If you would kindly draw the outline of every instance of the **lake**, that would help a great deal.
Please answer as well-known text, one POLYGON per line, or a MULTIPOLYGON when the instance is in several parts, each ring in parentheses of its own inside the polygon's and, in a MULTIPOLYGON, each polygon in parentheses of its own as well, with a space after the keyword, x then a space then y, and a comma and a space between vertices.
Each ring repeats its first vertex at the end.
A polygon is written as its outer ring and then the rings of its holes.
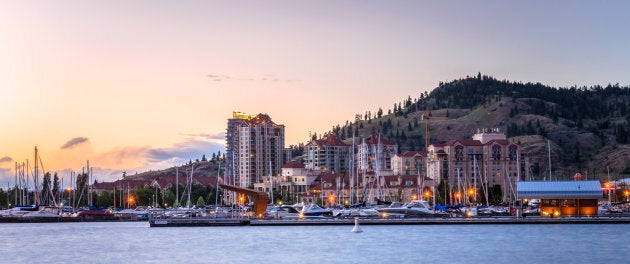
POLYGON ((0 224, 0 262, 5 263, 240 263, 577 263, 628 263, 630 259, 630 225, 624 224, 470 225, 423 225, 361 226, 363 233, 351 233, 352 226, 277 226, 197 227, 166 227, 150 228, 148 222, 81 222, 77 223, 10 223, 0 224))

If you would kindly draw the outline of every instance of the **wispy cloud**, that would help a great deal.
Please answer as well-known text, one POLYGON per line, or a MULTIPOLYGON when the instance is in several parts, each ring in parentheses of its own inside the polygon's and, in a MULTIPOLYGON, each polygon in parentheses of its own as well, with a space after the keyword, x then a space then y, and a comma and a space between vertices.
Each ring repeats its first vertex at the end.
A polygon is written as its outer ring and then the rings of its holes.
POLYGON ((14 160, 10 157, 6 156, 1 158, 0 159, 0 163, 9 162, 13 161, 14 160))
POLYGON ((72 139, 67 142, 62 146, 61 145, 61 149, 68 149, 73 148, 78 145, 82 144, 89 141, 89 139, 84 137, 77 137, 72 139))
POLYGON ((148 151, 147 156, 149 162, 159 162, 167 160, 184 162, 190 160, 200 159, 205 154, 211 154, 223 149, 223 144, 206 140, 190 139, 189 140, 176 144, 168 148, 164 148, 152 149, 148 151))
POLYGON ((188 137, 204 139, 213 140, 225 140, 225 134, 223 133, 190 133, 186 134, 182 134, 185 136, 189 136, 188 137))
POLYGON ((268 74, 260 76, 249 76, 245 77, 243 76, 231 76, 219 74, 207 74, 206 76, 210 79, 215 82, 219 82, 231 80, 238 81, 251 81, 274 82, 279 82, 294 83, 300 81, 296 79, 285 78, 281 78, 272 74, 268 74))
MULTIPOLYGON (((114 148, 104 152, 98 153, 90 153, 92 152, 81 153, 81 157, 89 160, 93 170, 94 178, 99 181, 113 181, 121 179, 123 171, 127 171, 127 175, 153 170, 159 170, 169 168, 173 166, 184 164, 191 160, 201 159, 204 154, 208 159, 215 153, 219 151, 224 152, 224 135, 221 133, 188 133, 183 135, 182 141, 167 147, 157 148, 146 146, 131 146, 114 148)), ((0 168, 0 182, 13 182, 14 176, 10 168, 0 168)), ((78 167, 57 169, 50 172, 57 172, 59 176, 68 179, 71 171, 81 171, 83 164, 78 167)), ((66 148, 71 148, 89 141, 85 138, 75 138, 65 144, 66 148)), ((0 160, 5 161, 11 161, 10 157, 3 157, 0 160)), ((8 163, 0 163, 5 165, 8 163)))

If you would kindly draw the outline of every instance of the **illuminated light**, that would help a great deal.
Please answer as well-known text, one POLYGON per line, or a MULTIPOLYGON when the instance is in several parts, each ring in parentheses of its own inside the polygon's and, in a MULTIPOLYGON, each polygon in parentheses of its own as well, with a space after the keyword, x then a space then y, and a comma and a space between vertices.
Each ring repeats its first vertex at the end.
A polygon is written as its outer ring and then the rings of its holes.
POLYGON ((554 216, 560 216, 560 212, 559 211, 555 211, 557 212, 554 212, 554 216))
POLYGON ((473 195, 475 193, 473 189, 470 189, 469 192, 470 195, 473 195))
POLYGON ((303 218, 304 216, 303 212, 302 214, 301 212, 298 216, 299 218, 303 218))
POLYGON ((418 200, 417 195, 413 195, 412 198, 413 200, 417 200, 417 198, 418 200))
POLYGON ((388 216, 389 215, 385 212, 382 213, 382 218, 387 218, 388 216))
POLYGON ((430 194, 427 190, 427 192, 425 192, 425 196, 428 196, 426 197, 430 196, 430 194))
POLYGON ((456 193, 456 198, 460 198, 460 194, 458 193, 456 193))
POLYGON ((283 205, 283 202, 281 201, 279 201, 279 205, 283 205))
POLYGON ((471 211, 467 211, 466 216, 468 217, 472 217, 472 212, 471 211))

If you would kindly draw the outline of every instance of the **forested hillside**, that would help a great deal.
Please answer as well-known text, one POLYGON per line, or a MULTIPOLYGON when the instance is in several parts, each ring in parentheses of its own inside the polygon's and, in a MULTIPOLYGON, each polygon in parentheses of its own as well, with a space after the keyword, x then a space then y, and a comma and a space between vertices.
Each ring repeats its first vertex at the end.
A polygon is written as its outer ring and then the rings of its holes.
POLYGON ((379 133, 398 143, 401 151, 425 149, 425 121, 423 117, 428 111, 430 130, 430 142, 434 142, 455 139, 468 139, 480 128, 498 128, 523 147, 524 153, 530 160, 532 174, 542 179, 548 171, 547 158, 547 141, 549 140, 551 150, 553 177, 569 177, 576 172, 596 174, 600 175, 609 168, 613 177, 618 177, 623 173, 630 173, 630 128, 630 88, 616 84, 606 86, 554 88, 538 83, 528 83, 512 82, 479 75, 442 83, 430 93, 422 93, 414 98, 410 97, 393 105, 392 109, 371 111, 355 115, 354 119, 333 127, 331 131, 347 141, 354 135, 358 138, 374 133, 379 133))

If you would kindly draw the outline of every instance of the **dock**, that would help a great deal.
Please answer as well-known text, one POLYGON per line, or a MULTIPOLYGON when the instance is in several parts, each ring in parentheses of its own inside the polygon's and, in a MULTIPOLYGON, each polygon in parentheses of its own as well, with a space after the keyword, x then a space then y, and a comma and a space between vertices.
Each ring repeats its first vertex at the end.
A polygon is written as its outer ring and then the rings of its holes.
MULTIPOLYGON (((529 217, 525 218, 509 217, 480 217, 458 218, 363 218, 359 219, 360 225, 476 225, 521 224, 630 224, 630 217, 603 217, 561 217, 557 218, 543 217, 529 217)), ((312 226, 347 225, 354 225, 354 218, 305 219, 260 219, 238 218, 221 218, 191 217, 192 218, 149 219, 150 227, 157 227, 196 226, 312 226)))

